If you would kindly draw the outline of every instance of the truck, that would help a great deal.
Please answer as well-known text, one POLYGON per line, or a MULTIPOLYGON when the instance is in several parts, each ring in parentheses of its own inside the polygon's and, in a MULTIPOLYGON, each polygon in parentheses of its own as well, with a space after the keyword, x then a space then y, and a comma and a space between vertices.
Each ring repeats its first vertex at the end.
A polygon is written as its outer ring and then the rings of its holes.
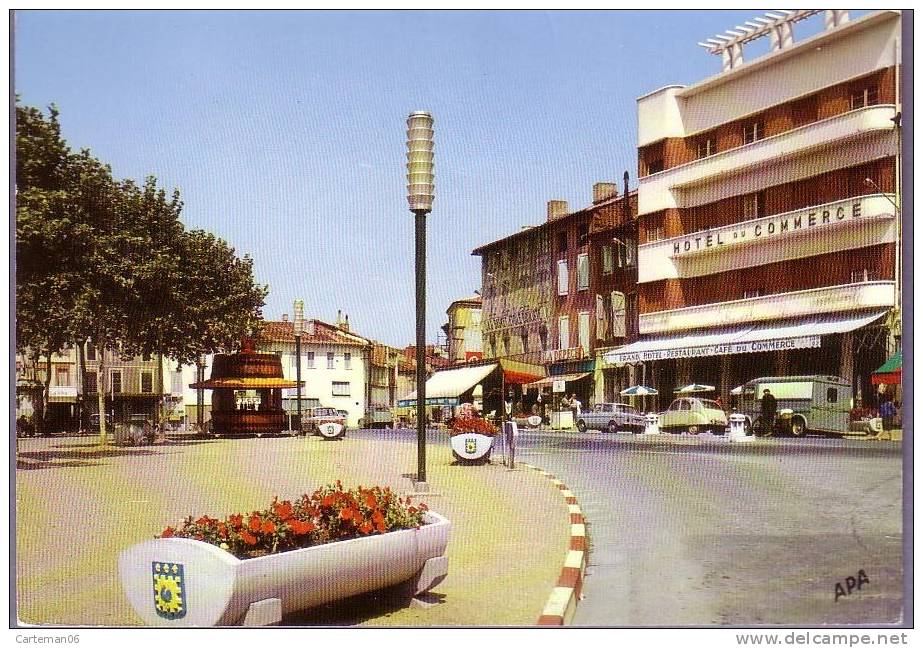
POLYGON ((776 419, 772 434, 789 434, 795 437, 803 437, 810 433, 843 435, 849 432, 849 418, 851 407, 851 384, 841 377, 825 375, 802 375, 800 376, 762 377, 753 379, 741 386, 740 403, 738 411, 746 417, 745 428, 759 431, 763 429, 761 410, 763 393, 767 388, 777 401, 776 419))

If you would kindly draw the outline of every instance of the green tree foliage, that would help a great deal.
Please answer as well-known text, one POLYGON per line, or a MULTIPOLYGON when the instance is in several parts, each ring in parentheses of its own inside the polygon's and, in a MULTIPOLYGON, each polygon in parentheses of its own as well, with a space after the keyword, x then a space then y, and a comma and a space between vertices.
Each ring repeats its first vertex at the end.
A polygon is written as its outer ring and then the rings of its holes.
MULTIPOLYGON (((100 352, 99 392, 101 413, 105 408, 107 350, 125 355, 161 354, 187 364, 202 354, 230 348, 257 327, 267 288, 254 283, 250 257, 239 258, 225 241, 201 230, 186 231, 180 219, 183 204, 177 191, 169 195, 149 176, 141 187, 130 180, 116 181, 109 168, 85 150, 73 154, 61 136, 57 110, 52 106, 47 117, 39 110, 17 104, 16 253, 17 306, 16 311, 17 350, 44 357, 74 341, 92 339, 100 352)), ((105 417, 100 417, 100 439, 106 443, 105 417)))

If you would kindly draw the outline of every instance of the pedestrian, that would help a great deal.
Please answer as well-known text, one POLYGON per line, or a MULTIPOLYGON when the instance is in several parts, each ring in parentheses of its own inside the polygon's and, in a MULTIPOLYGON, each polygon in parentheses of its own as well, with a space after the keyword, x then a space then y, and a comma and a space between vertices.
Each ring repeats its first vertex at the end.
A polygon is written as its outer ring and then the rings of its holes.
POLYGON ((884 399, 878 410, 882 420, 882 427, 884 431, 889 431, 893 429, 894 423, 894 419, 897 413, 897 409, 891 397, 889 396, 884 399))
POLYGON ((570 401, 570 405, 575 421, 579 418, 581 411, 582 407, 582 403, 576 396, 576 394, 571 394, 570 401))
POLYGON ((761 417, 764 436, 769 436, 773 433, 777 406, 777 400, 771 393, 769 389, 764 389, 761 401, 761 417))

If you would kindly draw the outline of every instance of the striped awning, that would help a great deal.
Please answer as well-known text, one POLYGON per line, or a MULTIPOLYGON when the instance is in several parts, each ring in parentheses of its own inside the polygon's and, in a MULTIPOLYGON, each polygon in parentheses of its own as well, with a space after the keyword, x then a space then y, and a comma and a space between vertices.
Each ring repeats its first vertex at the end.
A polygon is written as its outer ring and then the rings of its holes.
POLYGON ((871 380, 872 384, 900 384, 902 376, 902 352, 899 351, 893 355, 880 367, 872 374, 871 380))
POLYGON ((586 378, 592 374, 588 372, 578 373, 554 375, 531 382, 526 385, 529 388, 553 385, 556 381, 572 382, 586 378))

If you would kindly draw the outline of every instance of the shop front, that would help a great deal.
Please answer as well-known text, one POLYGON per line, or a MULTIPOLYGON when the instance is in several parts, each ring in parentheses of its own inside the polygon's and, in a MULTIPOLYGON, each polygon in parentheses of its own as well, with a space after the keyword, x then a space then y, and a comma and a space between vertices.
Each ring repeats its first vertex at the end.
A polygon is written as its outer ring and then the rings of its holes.
POLYGON ((726 404, 731 403, 732 390, 751 379, 764 376, 828 375, 841 377, 851 382, 854 405, 874 403, 876 389, 872 384, 871 375, 887 357, 888 329, 881 321, 886 312, 881 310, 820 315, 687 331, 671 335, 653 336, 607 353, 602 357, 607 366, 617 368, 632 366, 640 368, 647 385, 658 389, 657 408, 662 410, 668 407, 679 387, 693 382, 715 385, 717 395, 726 404))

